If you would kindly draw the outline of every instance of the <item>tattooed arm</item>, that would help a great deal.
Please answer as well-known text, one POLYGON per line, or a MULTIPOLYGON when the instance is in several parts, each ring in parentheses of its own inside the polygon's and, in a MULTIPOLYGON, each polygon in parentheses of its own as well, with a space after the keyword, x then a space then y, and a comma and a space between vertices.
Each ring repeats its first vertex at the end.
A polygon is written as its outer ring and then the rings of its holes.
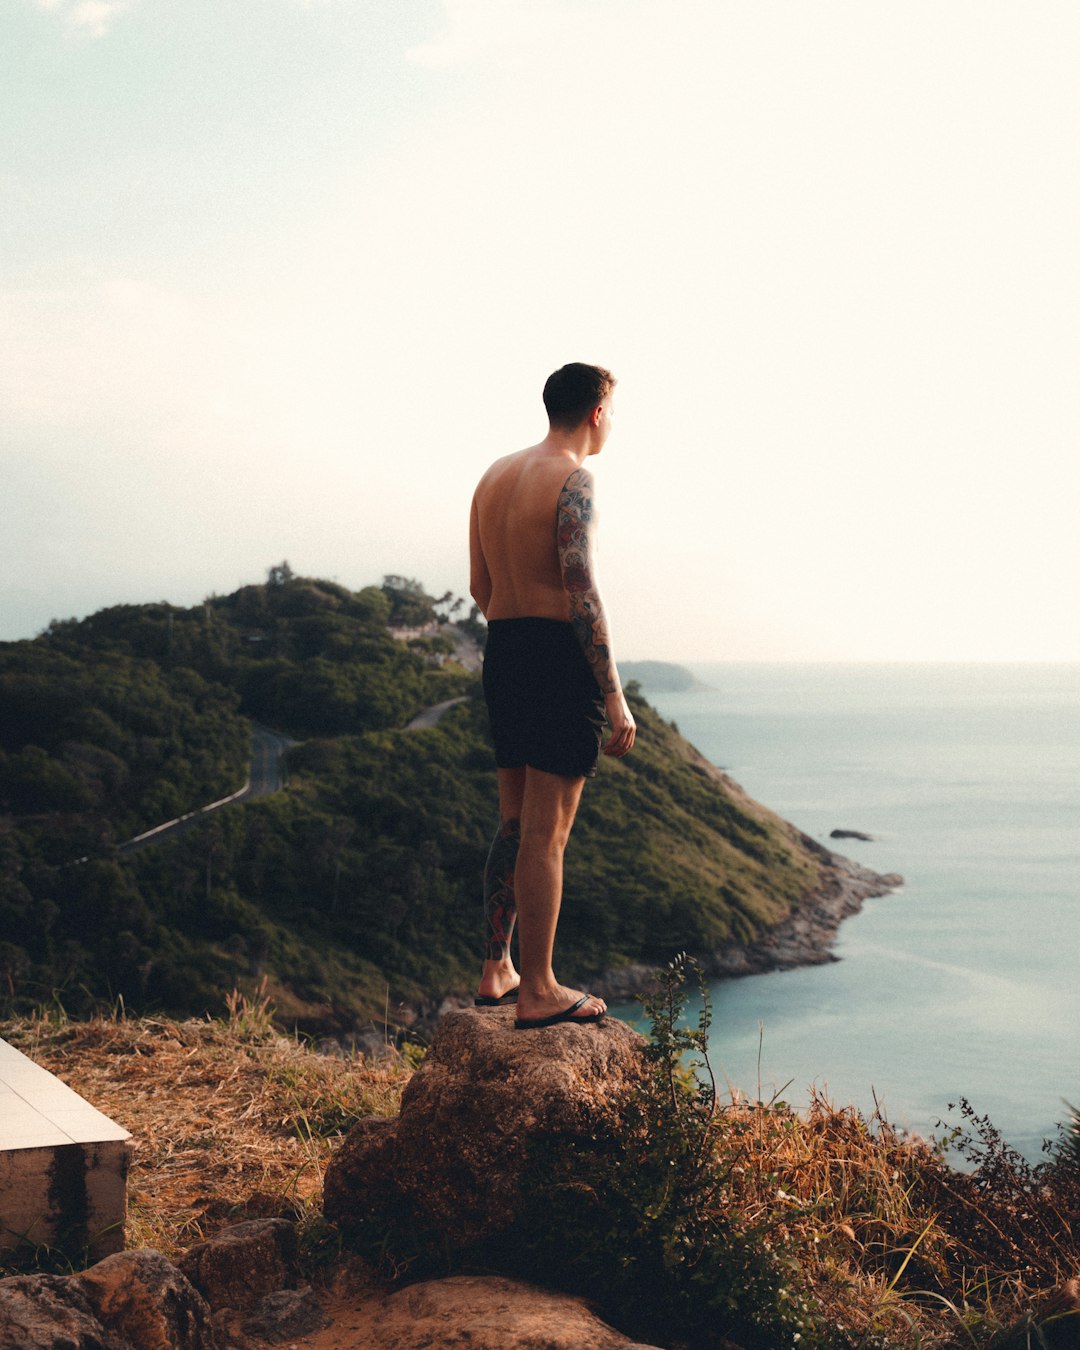
POLYGON ((634 743, 636 725, 625 698, 612 652, 608 622, 595 577, 595 529, 592 474, 580 467, 572 473, 564 484, 558 500, 556 517, 557 545, 563 586, 568 596, 570 621, 604 698, 606 714, 612 731, 603 753, 621 756, 628 752, 634 743))

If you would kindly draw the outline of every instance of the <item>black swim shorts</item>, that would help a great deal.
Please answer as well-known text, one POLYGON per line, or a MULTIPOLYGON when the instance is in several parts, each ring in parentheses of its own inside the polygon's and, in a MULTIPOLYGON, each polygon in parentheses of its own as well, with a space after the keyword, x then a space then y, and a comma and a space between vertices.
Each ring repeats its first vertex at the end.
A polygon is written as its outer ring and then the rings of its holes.
POLYGON ((592 671, 569 623, 545 618, 525 617, 489 621, 483 672, 483 685, 489 713, 497 763, 500 768, 532 767, 567 777, 592 776, 595 772, 604 721, 604 701, 592 671))

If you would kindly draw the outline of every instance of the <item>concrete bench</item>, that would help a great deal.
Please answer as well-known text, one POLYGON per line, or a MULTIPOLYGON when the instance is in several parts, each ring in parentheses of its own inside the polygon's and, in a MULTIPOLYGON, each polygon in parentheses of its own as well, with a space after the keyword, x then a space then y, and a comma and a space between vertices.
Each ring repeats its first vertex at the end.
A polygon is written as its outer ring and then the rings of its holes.
POLYGON ((131 1152, 130 1135, 59 1080, 8 1043, 0 1039, 0 1251, 23 1243, 60 1249, 74 1261, 86 1252, 93 1261, 123 1249, 126 1211, 126 1181, 131 1152))

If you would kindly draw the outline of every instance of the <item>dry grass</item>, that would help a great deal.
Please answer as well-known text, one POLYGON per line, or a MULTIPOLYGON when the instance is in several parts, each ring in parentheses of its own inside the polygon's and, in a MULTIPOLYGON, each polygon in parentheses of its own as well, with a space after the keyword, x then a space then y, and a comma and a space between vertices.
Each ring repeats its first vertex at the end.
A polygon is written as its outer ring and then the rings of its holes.
MULTIPOLYGON (((780 1103, 718 1102, 697 1121, 685 1098, 676 1113, 695 1142, 688 1196, 705 1232, 714 1211, 719 1231, 734 1213, 742 1231, 758 1231, 790 1257, 830 1328, 829 1345, 927 1347, 995 1346, 1003 1329, 1035 1315, 1040 1299, 1080 1271, 1080 1183, 1076 1169, 1024 1169, 990 1133, 967 1173, 948 1167, 937 1147, 894 1131, 883 1118, 870 1119, 818 1097, 799 1114, 780 1103)), ((47 1015, 0 1025, 0 1033, 131 1132, 136 1146, 129 1184, 128 1246, 153 1246, 170 1256, 241 1218, 282 1214, 299 1219, 314 1263, 326 1232, 320 1212, 323 1171, 334 1146, 356 1118, 395 1113, 411 1069, 397 1060, 384 1065, 327 1056, 275 1031, 265 999, 252 1002, 236 995, 227 1021, 101 1018, 82 1023, 47 1015)), ((643 1139, 645 1169, 656 1140, 643 1139)))
POLYGON ((838 1108, 817 1094, 806 1111, 797 1115, 782 1105, 735 1104, 721 1112, 717 1125, 721 1152, 732 1166, 730 1191, 749 1225, 767 1227, 793 1255, 834 1331, 864 1344, 943 1346, 968 1342, 961 1325, 967 1313, 939 1296, 948 1272, 948 1255, 955 1245, 933 1206, 925 1204, 925 1179, 946 1170, 936 1149, 921 1140, 902 1137, 878 1116, 868 1123, 854 1107, 838 1108))
POLYGON ((861 1347, 963 1347, 1005 1343, 1008 1328, 1023 1328, 1015 1345, 1043 1345, 1033 1328, 1077 1306, 1075 1286, 1080 1267, 1080 1179, 1074 1167, 1032 1167, 1015 1155, 988 1124, 967 1112, 969 1129, 965 1151, 974 1169, 960 1172, 948 1163, 942 1146, 896 1131, 880 1113, 867 1120, 853 1107, 839 1108, 817 1094, 806 1111, 796 1113, 782 1103, 764 1104, 736 1100, 718 1107, 705 1133, 703 1178, 724 1178, 711 1195, 707 1180, 701 1189, 721 1214, 736 1209, 745 1228, 766 1232, 794 1258, 833 1335, 861 1347))
POLYGON ((230 1223, 251 1217, 282 1214, 305 1219, 318 1214, 324 1168, 335 1141, 361 1116, 395 1113, 410 1070, 398 1061, 384 1066, 324 1055, 274 1030, 266 1002, 233 996, 228 1021, 98 1018, 82 1023, 46 1016, 0 1024, 0 1034, 133 1134, 134 1154, 129 1180, 128 1247, 151 1246, 171 1256, 230 1223))

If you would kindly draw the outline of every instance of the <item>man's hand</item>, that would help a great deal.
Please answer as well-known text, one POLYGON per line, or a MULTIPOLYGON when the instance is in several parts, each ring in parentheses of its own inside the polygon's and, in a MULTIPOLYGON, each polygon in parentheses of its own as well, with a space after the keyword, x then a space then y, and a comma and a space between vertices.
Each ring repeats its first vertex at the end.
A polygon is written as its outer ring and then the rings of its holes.
POLYGON ((605 695, 605 711, 612 733, 603 748, 603 754, 622 757, 633 748, 636 734, 636 723, 621 689, 605 695))

